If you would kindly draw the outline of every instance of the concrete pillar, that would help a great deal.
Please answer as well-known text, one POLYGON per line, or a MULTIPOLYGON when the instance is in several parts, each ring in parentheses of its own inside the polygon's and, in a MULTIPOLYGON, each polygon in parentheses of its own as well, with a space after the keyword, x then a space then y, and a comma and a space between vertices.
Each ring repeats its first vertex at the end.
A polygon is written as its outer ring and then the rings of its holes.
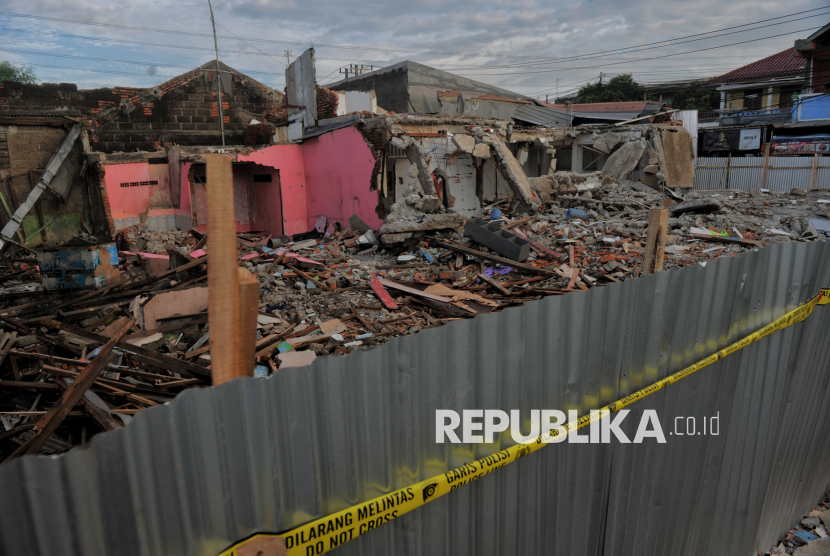
POLYGON ((773 105, 773 86, 769 86, 768 88, 767 101, 767 109, 771 109, 774 108, 773 105))
POLYGON ((726 93, 725 91, 721 91, 720 104, 720 108, 721 110, 725 109, 726 105, 726 93))

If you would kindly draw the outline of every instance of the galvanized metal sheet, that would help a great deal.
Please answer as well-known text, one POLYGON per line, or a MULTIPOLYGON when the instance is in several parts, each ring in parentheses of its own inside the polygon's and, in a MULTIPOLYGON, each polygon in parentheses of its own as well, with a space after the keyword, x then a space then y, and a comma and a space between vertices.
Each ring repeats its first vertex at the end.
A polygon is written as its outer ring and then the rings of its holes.
POLYGON ((695 190, 735 189, 747 191, 761 187, 775 191, 789 192, 793 188, 811 189, 818 188, 830 188, 830 159, 823 157, 816 159, 812 157, 770 157, 765 177, 761 180, 764 161, 763 157, 733 157, 729 164, 729 169, 725 177, 723 169, 727 163, 728 158, 710 157, 701 157, 696 160, 695 190), (814 174, 813 169, 814 162, 816 166, 814 174))
MULTIPOLYGON (((505 434, 493 445, 435 443, 435 409, 485 408, 528 411, 541 408, 587 412, 652 383, 759 328, 810 298, 830 279, 830 242, 777 244, 755 252, 534 303, 424 331, 351 356, 319 358, 310 368, 283 370, 267 379, 239 379, 215 388, 188 390, 170 404, 144 410, 124 429, 95 437, 88 447, 57 457, 26 457, 0 467, 0 484, 5 512, 0 524, 0 554, 103 555, 213 554, 256 531, 280 531, 451 469, 513 443, 505 434)), ((335 554, 573 554, 735 555, 763 551, 814 505, 828 486, 830 446, 815 439, 816 425, 830 418, 829 311, 825 306, 806 321, 767 338, 632 406, 622 428, 632 437, 643 408, 657 409, 667 434, 676 416, 720 417, 719 435, 668 436, 668 444, 552 445, 336 549, 335 554)))

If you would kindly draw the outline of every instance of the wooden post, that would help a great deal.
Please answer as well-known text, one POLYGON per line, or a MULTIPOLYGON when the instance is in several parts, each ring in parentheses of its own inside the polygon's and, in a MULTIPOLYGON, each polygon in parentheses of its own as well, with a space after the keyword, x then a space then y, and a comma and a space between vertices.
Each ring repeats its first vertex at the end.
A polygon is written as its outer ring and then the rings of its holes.
POLYGON ((213 384, 218 385, 242 375, 245 357, 242 351, 242 333, 240 299, 240 287, 233 188, 232 161, 230 157, 219 155, 206 155, 208 222, 208 248, 209 320, 211 339, 211 365, 213 384))
POLYGON ((763 185, 765 185, 769 159, 769 148, 768 146, 765 152, 761 175, 760 176, 757 189, 761 189, 763 185))
POLYGON ((246 268, 238 267, 241 315, 241 327, 242 333, 241 338, 242 368, 238 376, 252 376, 255 363, 257 319, 259 307, 260 281, 246 268))
POLYGON ((728 178, 727 178, 731 161, 731 152, 728 156, 726 163, 724 167, 721 179, 719 182, 718 190, 723 188, 721 187, 724 183, 728 184, 728 178))
POLYGON ((649 220, 643 274, 650 274, 663 270, 663 266, 668 224, 669 212, 669 208, 651 208, 649 215, 649 220))
POLYGON ((810 179, 808 187, 808 191, 814 188, 816 184, 817 174, 818 157, 820 156, 816 152, 813 159, 810 179))

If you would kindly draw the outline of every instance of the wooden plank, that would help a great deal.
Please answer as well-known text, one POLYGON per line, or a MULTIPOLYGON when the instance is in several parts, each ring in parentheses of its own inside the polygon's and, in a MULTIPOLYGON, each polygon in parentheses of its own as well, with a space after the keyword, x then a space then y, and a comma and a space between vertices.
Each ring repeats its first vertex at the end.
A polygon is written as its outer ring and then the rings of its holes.
POLYGON ((328 291, 332 291, 333 289, 332 287, 326 284, 321 280, 316 281, 309 275, 299 270, 293 265, 290 265, 287 267, 301 277, 314 284, 324 290, 328 291))
POLYGON ((453 301, 451 298, 430 294, 414 288, 401 284, 380 278, 378 279, 380 283, 388 288, 391 288, 406 292, 406 293, 435 301, 446 303, 450 303, 453 301))
MULTIPOLYGON (((765 154, 762 169, 756 189, 760 189, 766 182, 766 177, 768 169, 769 157, 769 148, 767 148, 765 154)), ((728 159, 727 166, 731 161, 731 152, 728 159)))
POLYGON ((480 273, 476 276, 479 278, 487 284, 488 284, 498 291, 507 296, 511 296, 513 294, 508 290, 500 283, 496 280, 492 278, 487 276, 483 273, 480 273))
POLYGON ((579 269, 575 268, 573 268, 571 274, 570 280, 568 285, 567 288, 569 290, 573 289, 576 284, 576 282, 579 277, 579 269))
POLYGON ((0 339, 0 364, 1 366, 6 357, 13 347, 15 341, 17 337, 17 331, 9 333, 5 333, 2 339, 0 339))
MULTIPOLYGON (((121 340, 116 345, 121 349, 134 355, 140 361, 161 369, 182 374, 189 378, 199 377, 210 378, 211 370, 183 360, 176 359, 121 340)), ((63 330, 72 334, 104 344, 110 339, 101 335, 72 327, 51 319, 43 319, 42 324, 63 330)))
POLYGON ((807 189, 809 190, 813 189, 816 185, 818 161, 819 154, 815 152, 812 163, 811 174, 809 184, 807 189))
POLYGON ((384 306, 388 309, 398 309, 398 305, 381 283, 377 275, 373 271, 370 274, 369 286, 384 306))
POLYGON ((522 270, 529 273, 533 273, 548 276, 556 276, 553 272, 522 263, 517 262, 500 256, 484 253, 478 250, 455 244, 444 241, 437 241, 437 244, 442 247, 466 254, 478 257, 481 259, 497 262, 505 266, 509 266, 515 269, 522 270))
POLYGON ((537 217, 535 214, 530 216, 526 217, 514 221, 502 227, 503 230, 509 230, 515 227, 530 221, 537 217))
POLYGON ((749 247, 762 247, 768 245, 768 242, 759 241, 759 240, 744 239, 733 237, 728 237, 716 235, 696 234, 691 234, 691 238, 700 240, 724 243, 737 244, 749 247))
POLYGON ((650 209, 647 240, 644 261, 644 265, 643 274, 649 274, 663 270, 664 258, 668 228, 669 209, 665 207, 650 209))
POLYGON ((255 361, 257 322, 259 304, 260 282, 247 268, 238 267, 239 277, 241 336, 241 350, 244 357, 241 371, 245 372, 242 376, 253 376, 255 361))
POLYGON ((8 461, 22 454, 37 454, 49 438, 81 399, 112 359, 112 350, 123 335, 127 332, 134 322, 131 318, 102 348, 98 354, 91 360, 90 364, 81 371, 71 386, 64 391, 61 397, 36 424, 33 429, 34 435, 5 460, 8 461))
POLYGON ((53 383, 41 382, 29 382, 16 380, 10 381, 0 380, 0 387, 15 388, 49 389, 58 389, 58 385, 53 383))
POLYGON ((222 384, 238 376, 243 376, 244 355, 242 351, 242 337, 236 227, 233 192, 232 157, 220 155, 206 155, 207 177, 208 230, 209 242, 208 258, 210 262, 208 267, 209 287, 209 322, 212 340, 211 361, 214 385, 222 384))

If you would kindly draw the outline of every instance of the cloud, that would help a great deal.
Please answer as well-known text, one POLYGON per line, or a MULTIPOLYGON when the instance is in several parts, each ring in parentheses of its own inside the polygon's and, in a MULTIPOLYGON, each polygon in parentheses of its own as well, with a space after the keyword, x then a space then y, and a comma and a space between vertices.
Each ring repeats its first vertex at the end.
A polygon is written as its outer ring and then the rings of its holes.
MULTIPOLYGON (((334 4, 323 0, 218 0, 213 2, 222 61, 279 90, 284 86, 284 50, 291 50, 295 58, 313 41, 316 49, 318 78, 339 79, 338 68, 353 63, 381 66, 409 59, 525 94, 555 90, 557 78, 562 91, 604 74, 633 73, 641 83, 717 75, 792 46, 794 40, 830 21, 830 14, 760 29, 671 46, 663 44, 636 52, 620 53, 623 49, 822 7, 818 0, 795 0, 788 3, 700 0, 692 4, 678 0, 589 0, 560 2, 495 0, 485 3, 451 0, 367 2, 348 0, 334 4), (664 56, 752 39, 763 40, 678 56, 664 56)), ((121 85, 150 86, 213 59, 210 17, 205 0, 158 1, 154 0, 6 0, 2 11, 115 25, 121 28, 4 16, 0 29, 0 47, 39 51, 43 55, 0 53, 0 58, 32 64, 44 81, 70 81, 85 87, 121 85), (80 56, 127 61, 133 64, 52 57, 69 51, 80 56), (166 33, 138 30, 134 27, 170 30, 166 33), (87 39, 61 36, 68 34, 91 37, 87 39)))

